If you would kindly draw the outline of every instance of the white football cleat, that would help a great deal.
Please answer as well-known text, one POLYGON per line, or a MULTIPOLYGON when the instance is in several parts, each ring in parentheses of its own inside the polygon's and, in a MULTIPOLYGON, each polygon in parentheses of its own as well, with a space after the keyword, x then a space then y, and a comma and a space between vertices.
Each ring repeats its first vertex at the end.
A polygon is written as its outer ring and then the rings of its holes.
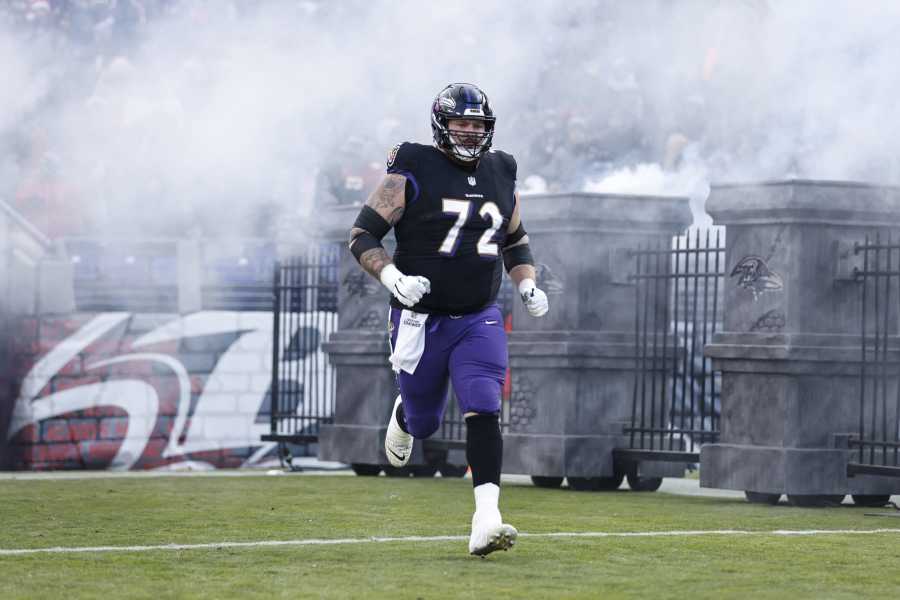
POLYGON ((472 530, 469 542, 469 550, 470 554, 483 557, 492 552, 499 550, 508 550, 515 544, 518 534, 516 529, 511 525, 502 523, 502 519, 498 510, 475 511, 472 521, 472 530))
POLYGON ((404 467, 409 461, 411 454, 414 439, 412 435, 402 430, 397 419, 397 411, 402 401, 400 396, 398 395, 394 405, 388 426, 385 439, 385 450, 389 463, 394 467, 404 467))

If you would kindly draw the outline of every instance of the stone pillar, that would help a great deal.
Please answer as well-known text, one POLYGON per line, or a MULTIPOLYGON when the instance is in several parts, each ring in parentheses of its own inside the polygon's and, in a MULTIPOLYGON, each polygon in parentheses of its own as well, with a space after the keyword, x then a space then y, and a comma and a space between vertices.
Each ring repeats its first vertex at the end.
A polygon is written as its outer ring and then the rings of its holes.
POLYGON ((722 373, 720 441, 701 448, 701 486, 745 490, 773 502, 783 493, 801 497, 900 493, 900 479, 847 476, 848 451, 837 441, 858 429, 858 374, 860 323, 859 287, 852 278, 853 245, 877 228, 900 231, 900 190, 861 184, 791 180, 758 184, 713 186, 706 208, 716 223, 727 227, 726 277, 724 299, 724 326, 705 350, 722 373))
MULTIPOLYGON (((397 393, 395 378, 388 362, 389 353, 388 322, 389 292, 362 269, 344 243, 340 256, 338 306, 338 329, 323 346, 337 371, 334 422, 320 429, 319 459, 362 465, 386 465, 383 443, 390 411, 397 393)), ((324 239, 346 241, 359 209, 358 205, 334 208, 325 217, 321 234, 324 239)), ((411 464, 423 464, 422 444, 415 444, 411 464)), ((391 233, 384 241, 385 247, 392 253, 394 241, 391 233)))
MULTIPOLYGON (((537 264, 538 285, 548 293, 551 308, 547 316, 537 319, 528 316, 520 302, 516 302, 509 341, 512 393, 510 403, 511 425, 504 444, 504 471, 546 477, 609 477, 614 475, 612 449, 628 447, 629 441, 622 428, 630 422, 633 374, 636 352, 634 336, 635 290, 628 278, 633 263, 627 252, 645 243, 669 240, 692 222, 687 198, 612 195, 577 193, 530 195, 522 198, 522 214, 537 264)), ((655 476, 683 474, 683 464, 653 463, 642 475, 655 476)))

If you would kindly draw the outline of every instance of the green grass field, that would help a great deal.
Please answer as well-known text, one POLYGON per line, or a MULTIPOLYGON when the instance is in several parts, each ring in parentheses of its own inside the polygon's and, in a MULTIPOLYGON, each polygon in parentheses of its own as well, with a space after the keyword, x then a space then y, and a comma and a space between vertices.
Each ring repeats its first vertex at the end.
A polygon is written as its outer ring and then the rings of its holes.
MULTIPOLYGON (((802 536, 721 534, 675 537, 521 537, 513 551, 481 559, 467 555, 465 539, 197 549, 9 555, 2 550, 57 547, 114 546, 417 536, 467 536, 473 506, 470 480, 369 478, 306 475, 277 477, 259 476, 237 477, 96 478, 77 480, 0 480, 0 598, 219 598, 378 597, 401 598, 509 597, 786 598, 897 598, 900 594, 900 533, 806 535, 802 536)), ((849 506, 821 509, 751 505, 741 500, 630 492, 594 493, 504 484, 501 500, 504 517, 523 533, 576 532, 656 532, 698 530, 863 530, 900 527, 900 519, 866 517, 874 510, 849 506)))

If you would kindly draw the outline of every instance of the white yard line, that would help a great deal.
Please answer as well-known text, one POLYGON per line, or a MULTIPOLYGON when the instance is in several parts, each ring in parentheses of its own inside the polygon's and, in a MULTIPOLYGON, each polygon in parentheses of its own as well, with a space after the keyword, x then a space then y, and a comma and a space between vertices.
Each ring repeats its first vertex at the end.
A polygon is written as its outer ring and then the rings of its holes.
POLYGON ((129 471, 95 470, 42 471, 35 472, 27 471, 0 471, 0 481, 63 481, 109 479, 144 479, 198 477, 229 478, 237 477, 298 476, 355 476, 354 472, 340 463, 318 461, 314 460, 294 459, 294 463, 307 471, 288 472, 274 466, 270 468, 255 468, 192 470, 188 468, 162 468, 154 470, 133 470, 129 471))
MULTIPOLYGON (((89 553, 168 551, 179 551, 186 550, 299 546, 344 545, 378 543, 415 543, 457 541, 465 541, 469 537, 462 535, 433 536, 377 537, 357 538, 277 540, 268 540, 245 542, 226 542, 195 544, 136 545, 128 546, 60 547, 17 549, 0 549, 0 556, 10 556, 42 554, 89 553)), ((840 530, 768 530, 762 531, 740 530, 653 531, 639 532, 576 532, 520 533, 519 537, 540 538, 638 538, 716 536, 779 536, 783 537, 800 536, 900 534, 900 528, 880 528, 863 530, 844 529, 840 530)))

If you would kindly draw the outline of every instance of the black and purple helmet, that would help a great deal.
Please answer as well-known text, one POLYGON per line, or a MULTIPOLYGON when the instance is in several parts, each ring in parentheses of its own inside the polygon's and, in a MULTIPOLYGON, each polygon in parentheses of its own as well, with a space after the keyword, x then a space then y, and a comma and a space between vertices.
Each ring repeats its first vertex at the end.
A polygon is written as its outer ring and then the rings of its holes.
POLYGON ((495 118, 487 96, 481 89, 474 85, 465 83, 455 83, 447 86, 437 95, 432 105, 431 122, 434 140, 437 146, 454 158, 463 162, 474 162, 490 149, 494 130, 495 118), (472 119, 484 121, 485 131, 480 136, 470 133, 466 134, 466 143, 454 139, 449 130, 449 122, 455 119, 472 119), (473 143, 472 136, 477 136, 473 143))

